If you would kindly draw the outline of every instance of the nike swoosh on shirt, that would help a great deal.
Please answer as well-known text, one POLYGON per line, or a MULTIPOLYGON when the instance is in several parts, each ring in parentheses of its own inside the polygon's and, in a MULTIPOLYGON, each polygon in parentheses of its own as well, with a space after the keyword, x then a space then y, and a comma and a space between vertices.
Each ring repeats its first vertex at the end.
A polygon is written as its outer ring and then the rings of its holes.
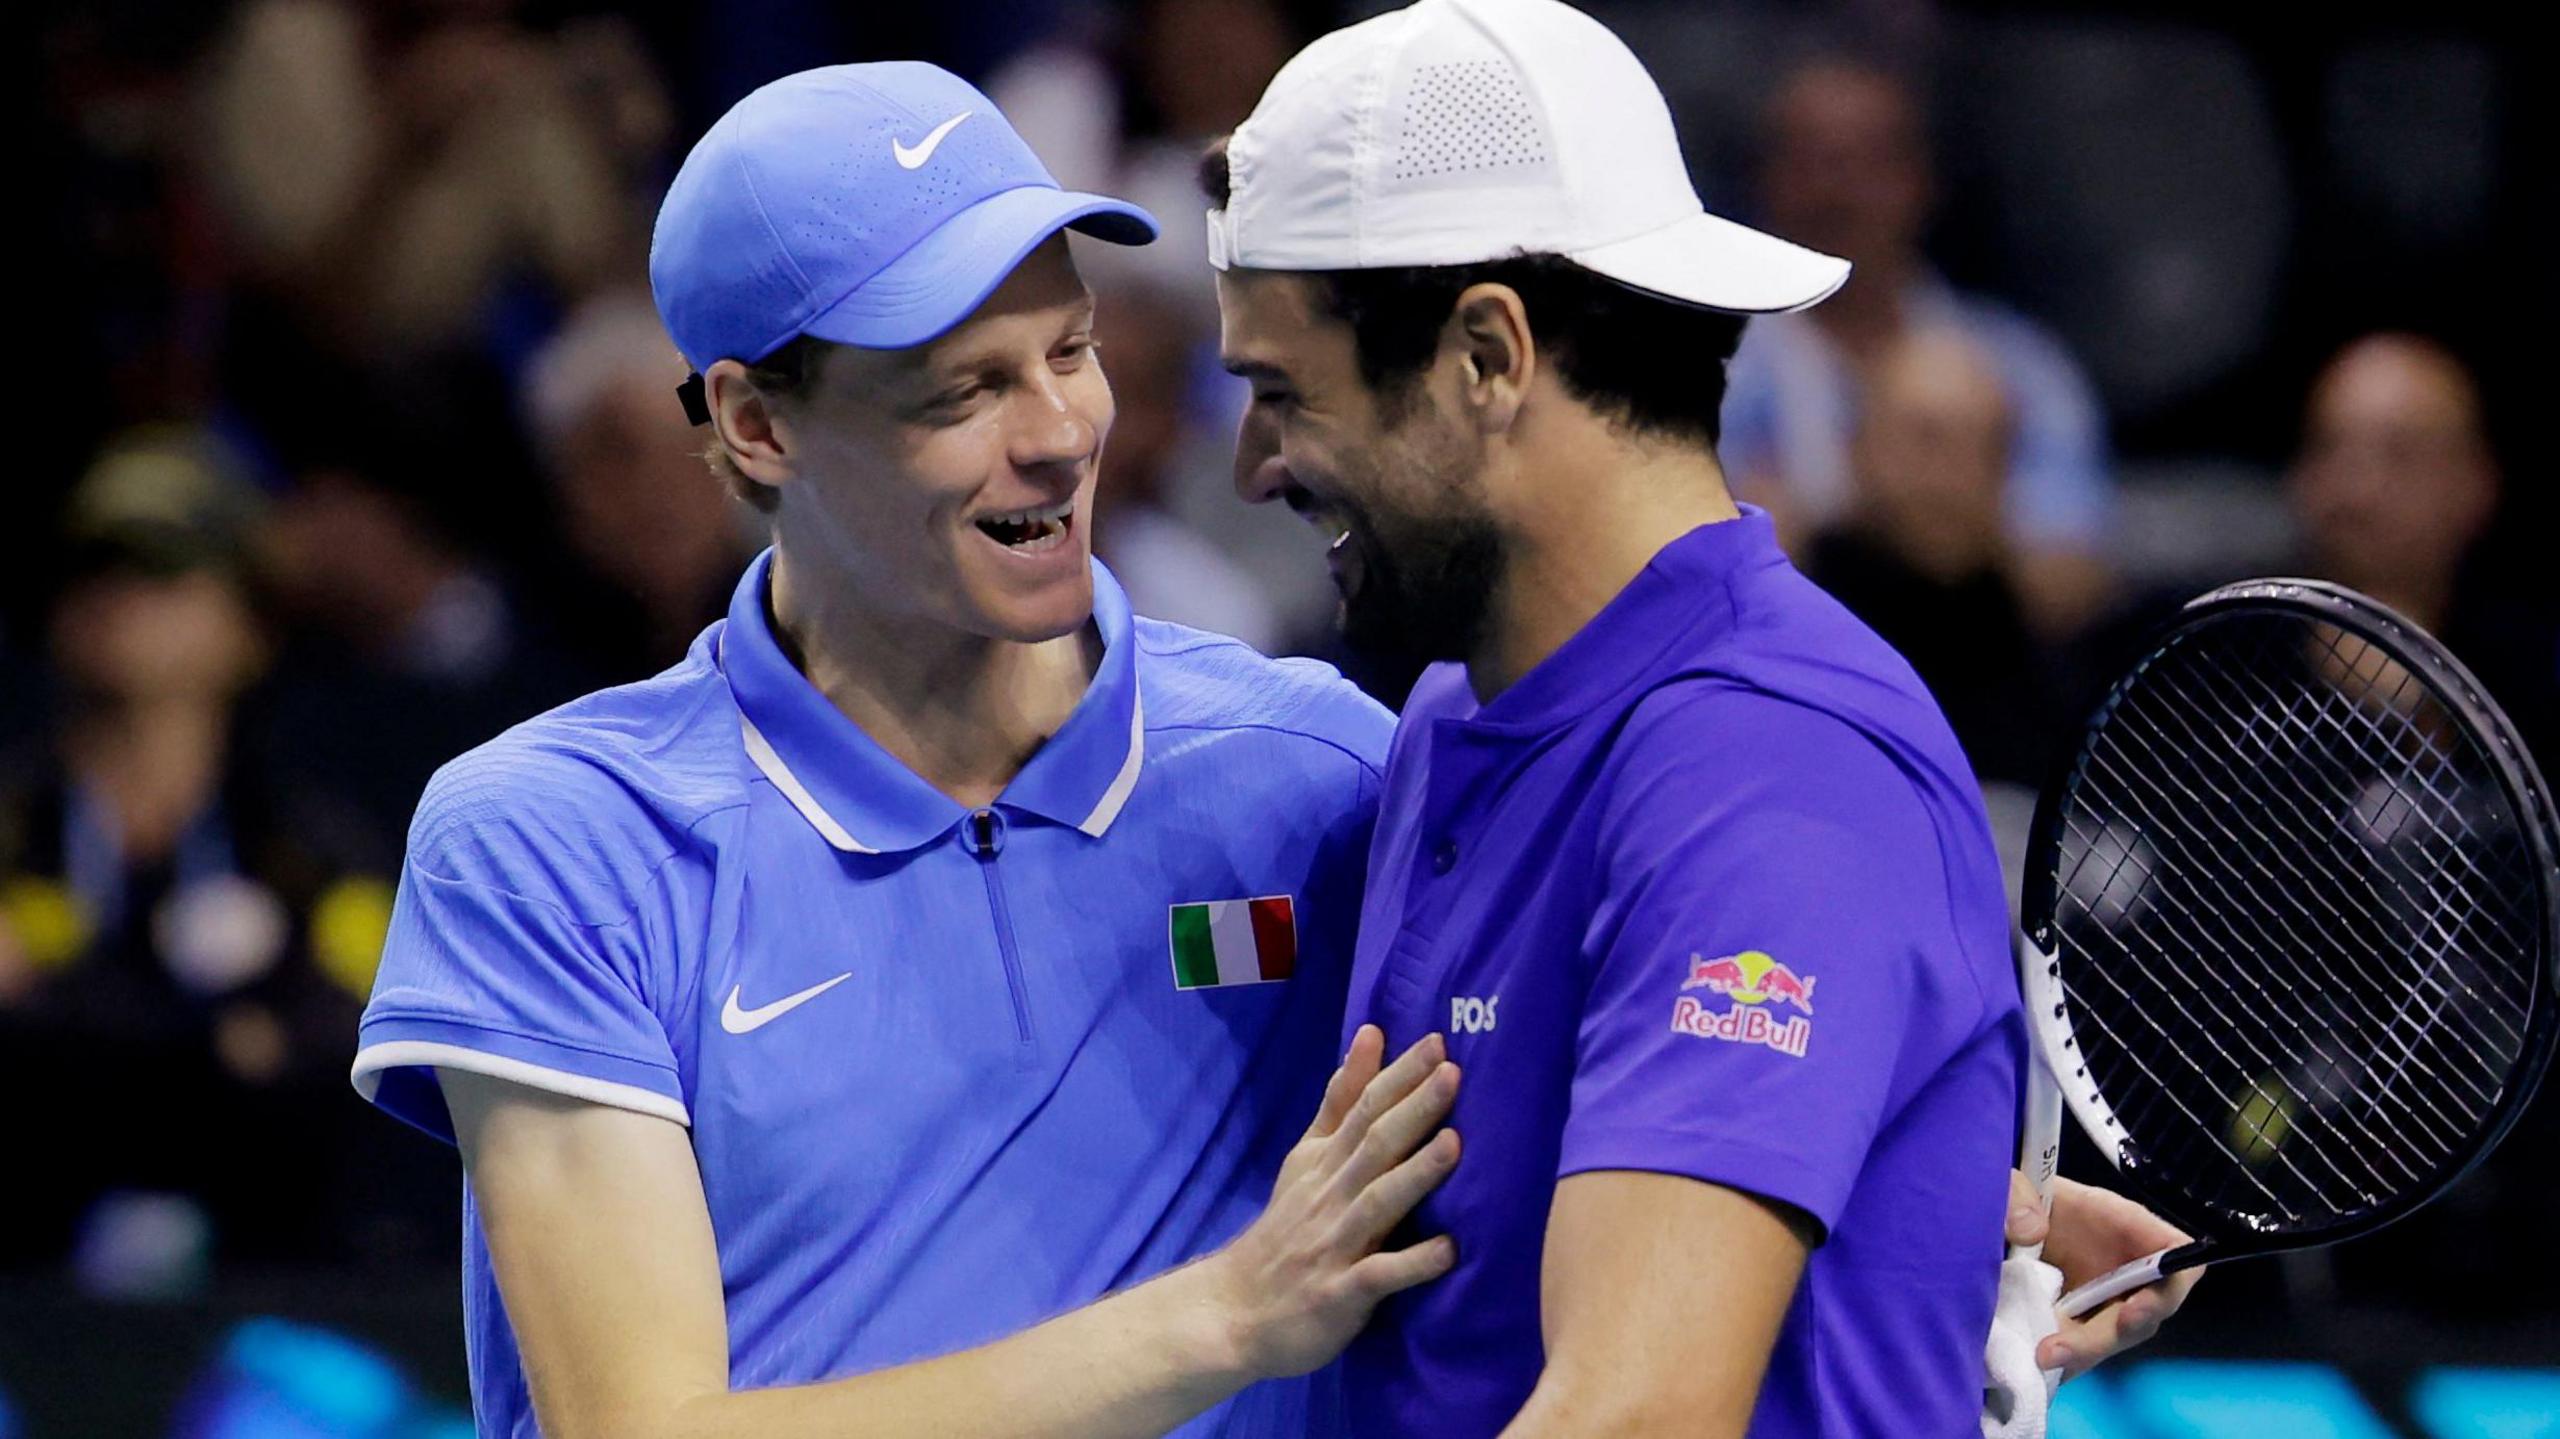
POLYGON ((722 1029, 733 1035, 746 1034, 769 1023, 795 1008, 815 998, 853 976, 846 972, 783 998, 752 1009, 741 1008, 739 986, 733 988, 724 1005, 720 1018, 722 1029))
POLYGON ((964 111, 936 127, 912 150, 893 136, 892 145, 894 158, 902 168, 910 170, 918 169, 927 162, 946 136, 973 112, 964 111))

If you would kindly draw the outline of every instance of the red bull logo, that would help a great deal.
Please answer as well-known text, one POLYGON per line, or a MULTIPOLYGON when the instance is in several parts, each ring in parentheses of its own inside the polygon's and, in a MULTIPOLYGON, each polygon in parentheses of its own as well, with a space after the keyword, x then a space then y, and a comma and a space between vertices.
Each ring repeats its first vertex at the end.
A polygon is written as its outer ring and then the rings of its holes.
POLYGON ((1804 1016, 1795 1016, 1780 1025, 1769 1011, 1736 1006, 1720 1013, 1706 1008, 1696 998, 1684 995, 1676 1001, 1671 1023, 1674 1031, 1704 1039, 1761 1045, 1793 1057, 1804 1058, 1809 1044, 1810 1023, 1804 1016))
POLYGON ((1809 1042, 1814 976, 1801 975, 1765 952, 1753 950, 1711 959, 1693 954, 1670 1021, 1673 1031, 1700 1038, 1764 1046, 1796 1058, 1805 1056, 1809 1042), (1700 989, 1724 996, 1731 1003, 1714 1010, 1686 991, 1700 989), (1778 1017, 1780 1006, 1791 1006, 1800 1013, 1781 1021, 1778 1017))
POLYGON ((1691 955, 1689 974, 1681 986, 1684 991, 1702 987, 1724 995, 1741 1005, 1790 1004, 1807 1016, 1813 1012, 1811 998, 1815 980, 1810 976, 1803 976, 1764 952, 1753 950, 1713 959, 1691 955))

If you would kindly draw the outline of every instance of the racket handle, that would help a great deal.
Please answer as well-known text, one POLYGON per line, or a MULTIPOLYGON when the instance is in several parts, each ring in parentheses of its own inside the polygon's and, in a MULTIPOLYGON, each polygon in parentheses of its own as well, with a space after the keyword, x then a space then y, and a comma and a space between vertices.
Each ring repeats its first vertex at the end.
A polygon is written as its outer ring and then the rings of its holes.
MULTIPOLYGON (((2026 1088, 2020 1133, 2019 1168, 2031 1182, 2040 1204, 2050 1213, 2052 1187, 2057 1168, 2064 1103, 2058 1083, 2038 1056, 2031 1054, 2027 1063, 2026 1088)), ((2040 1259, 2042 1244, 2010 1247, 2009 1255, 2040 1259)))
MULTIPOLYGON (((2039 1369, 2034 1357, 2042 1342, 2060 1327, 2052 1299, 2063 1283, 2059 1272, 2042 1263, 2043 1243, 2010 1246, 2001 1271, 1999 1300, 1986 1348, 1986 1384, 1981 1430, 1984 1434, 2045 1433, 2044 1417, 2062 1371, 2039 1369)), ((2040 1056, 2029 1054, 2019 1136, 2019 1168, 2030 1181, 2040 1206, 2049 1214, 2063 1106, 2060 1088, 2040 1056)))
POLYGON ((2021 1135, 2020 1167, 2032 1184, 2040 1200, 2049 1206, 2053 1182, 2057 1171, 2064 1103, 2060 1087, 2044 1064, 2031 1058, 2021 1135))
POLYGON ((2164 1261, 2174 1249, 2164 1249, 2130 1262, 2064 1295, 2057 1307, 2059 1313, 2066 1319, 2077 1319, 2106 1302, 2160 1280, 2166 1271, 2164 1261))

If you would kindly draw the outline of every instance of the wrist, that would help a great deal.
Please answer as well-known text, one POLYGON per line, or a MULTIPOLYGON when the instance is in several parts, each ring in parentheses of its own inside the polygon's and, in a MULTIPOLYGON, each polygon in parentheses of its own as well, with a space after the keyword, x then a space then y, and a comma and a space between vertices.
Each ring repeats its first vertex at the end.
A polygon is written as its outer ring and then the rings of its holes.
POLYGON ((1148 1287, 1161 1290, 1165 1350, 1184 1380, 1215 1389, 1221 1397, 1271 1376, 1255 1357, 1260 1351, 1254 1322, 1233 1278, 1233 1263, 1222 1250, 1168 1273, 1148 1287))

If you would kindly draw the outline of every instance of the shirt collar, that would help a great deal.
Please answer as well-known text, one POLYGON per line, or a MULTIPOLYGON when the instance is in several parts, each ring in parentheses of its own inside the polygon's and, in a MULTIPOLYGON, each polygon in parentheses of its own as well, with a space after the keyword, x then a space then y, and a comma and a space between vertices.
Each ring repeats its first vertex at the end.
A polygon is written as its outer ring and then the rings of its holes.
POLYGON ((1593 711, 1631 685, 1651 678, 1660 660, 1676 646, 1690 651, 1733 626, 1736 609, 1729 582, 1748 572, 1786 563, 1767 512, 1742 503, 1738 519, 1702 524, 1669 543, 1588 623, 1514 684, 1475 711, 1473 719, 1488 728, 1541 733, 1593 711))
MULTIPOLYGON (((898 761, 814 688, 784 653, 773 635, 767 602, 772 550, 758 555, 738 584, 716 649, 740 714, 744 747, 754 765, 834 849, 857 853, 891 853, 917 848, 944 835, 969 812, 898 761)), ((1065 724, 1047 740, 997 799, 998 806, 1040 817, 1100 838, 1119 814, 1140 775, 1144 734, 1131 615, 1122 589, 1099 560, 1093 562, 1094 614, 1105 648, 1099 667, 1065 724)))

